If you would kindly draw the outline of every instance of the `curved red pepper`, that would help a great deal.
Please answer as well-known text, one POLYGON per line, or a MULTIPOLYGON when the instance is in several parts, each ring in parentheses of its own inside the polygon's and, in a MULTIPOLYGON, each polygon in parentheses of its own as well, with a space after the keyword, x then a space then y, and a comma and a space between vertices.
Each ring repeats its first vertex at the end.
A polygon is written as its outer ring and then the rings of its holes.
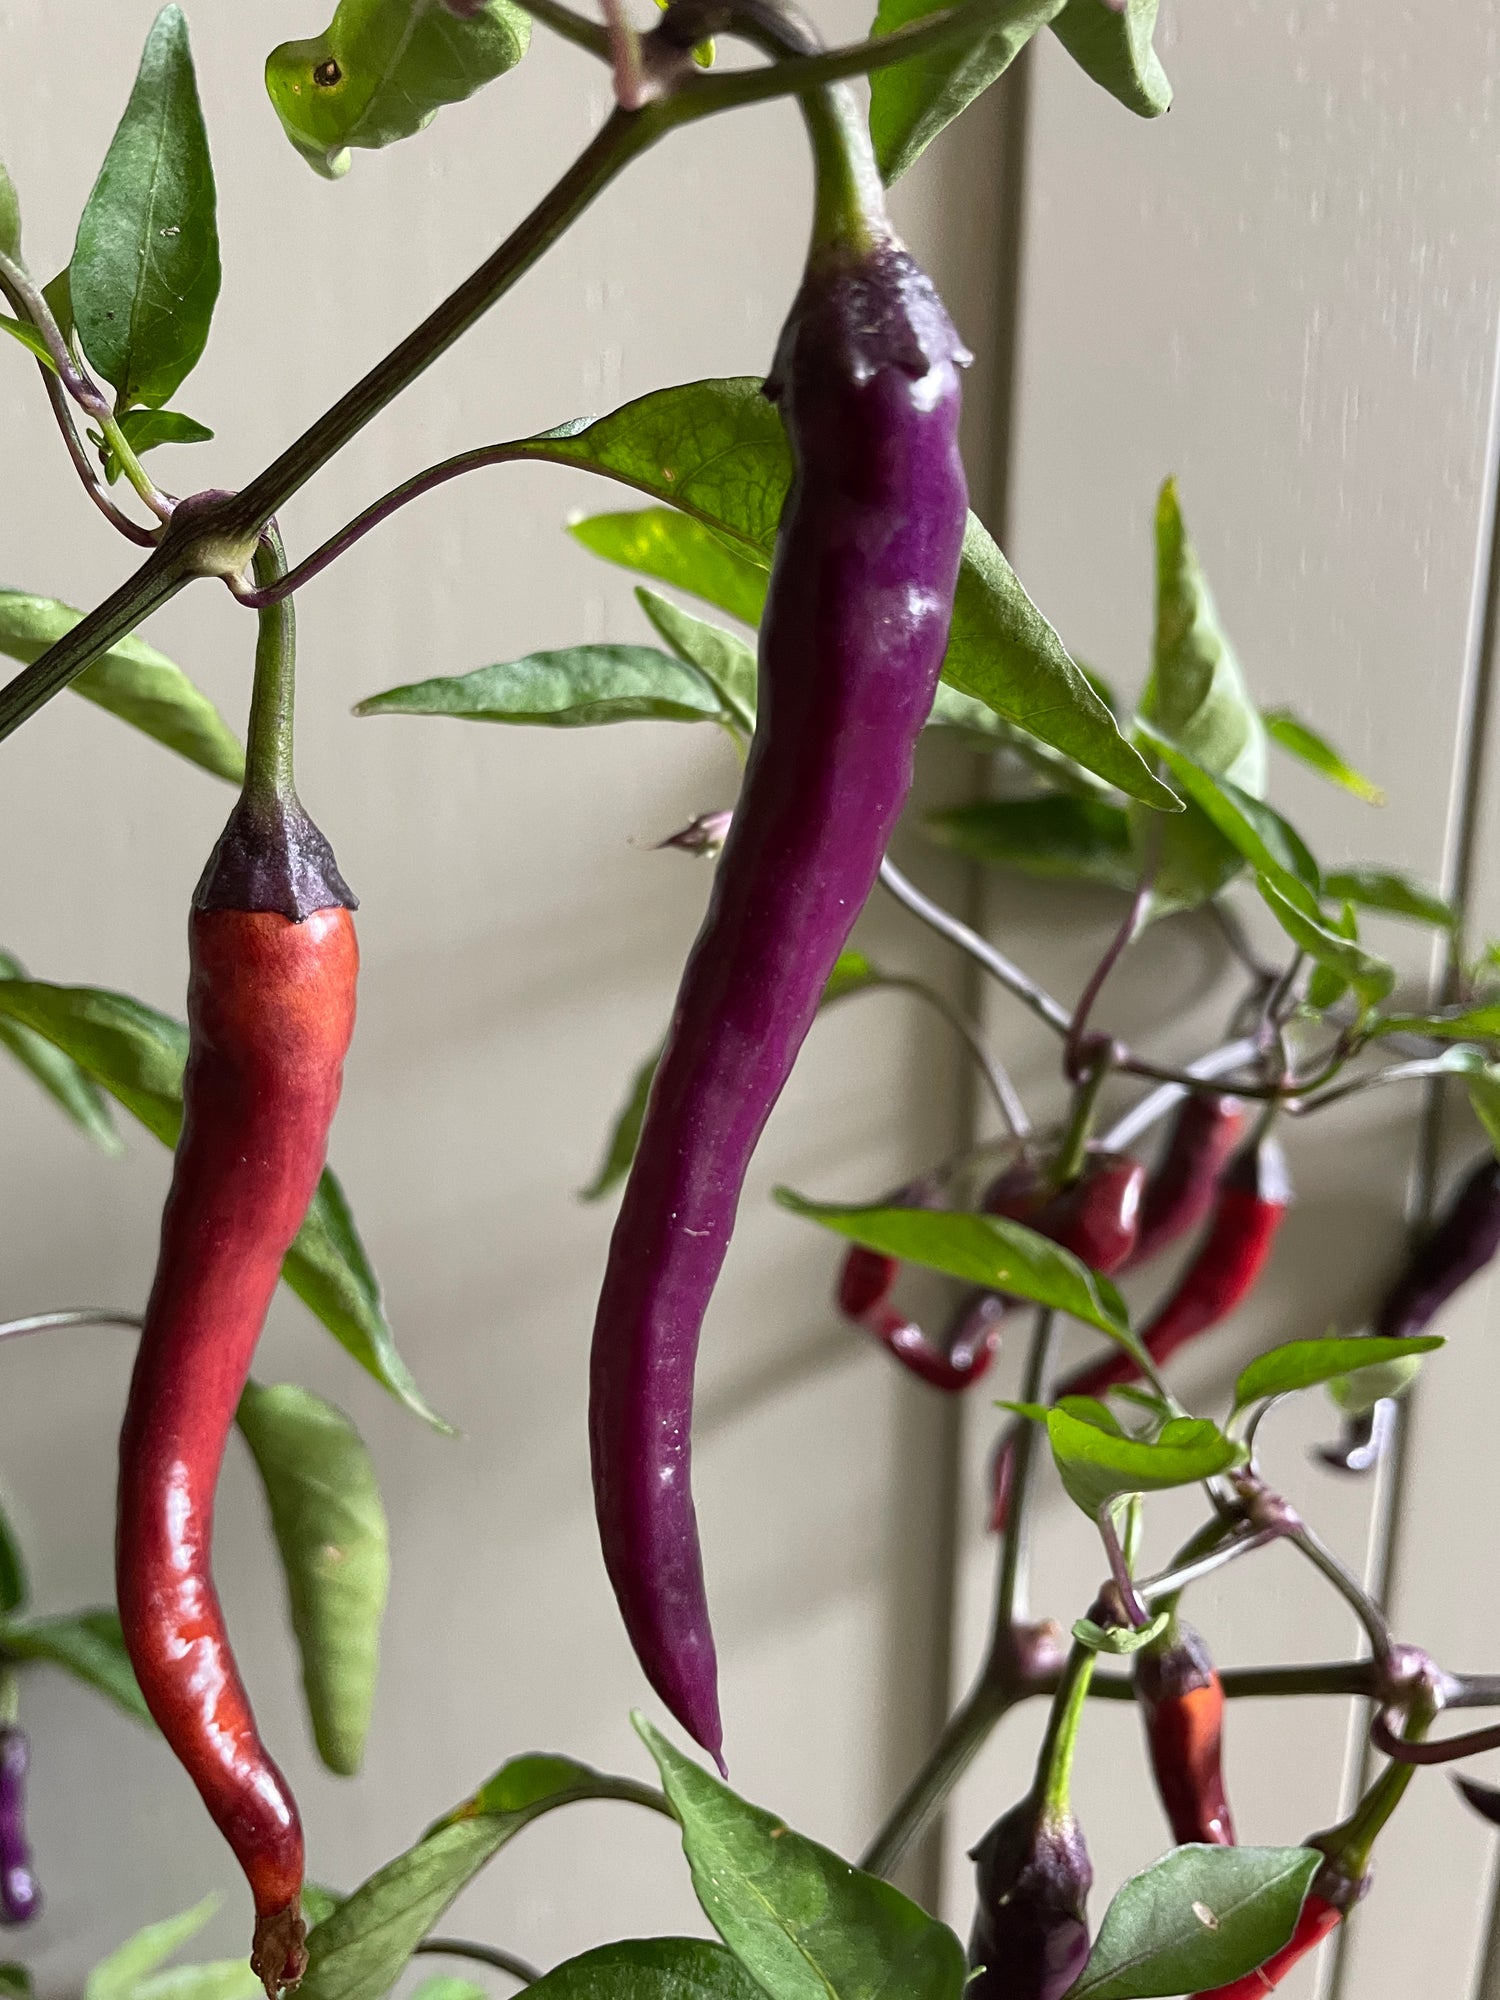
MULTIPOLYGON (((1144 1348, 1156 1363, 1164 1363, 1190 1340, 1222 1322, 1246 1300, 1262 1273, 1293 1195, 1280 1144, 1267 1135, 1241 1149, 1223 1177, 1207 1235, 1169 1297, 1140 1335, 1144 1348)), ((1118 1347, 1068 1378, 1054 1394, 1096 1397, 1138 1378, 1139 1370, 1130 1355, 1118 1347)), ((1001 1436, 992 1464, 991 1528, 1002 1533, 1008 1516, 1015 1434, 1014 1426, 1001 1436)))
POLYGON ((1176 1842, 1235 1845, 1235 1833, 1223 1781, 1221 1754, 1224 1693, 1206 1645, 1192 1628, 1180 1625, 1170 1645, 1144 1650, 1137 1658, 1135 1681, 1156 1786, 1176 1842))
POLYGON ((795 473, 782 514, 759 643, 759 720, 703 927, 686 966, 609 1253, 594 1330, 590 1382, 590 1433, 596 1509, 606 1566, 638 1659, 673 1715, 717 1759, 722 1742, 715 1655, 690 1486, 690 1430, 696 1350, 750 1159, 813 1019, 830 972, 867 897, 911 783, 915 745, 929 711, 946 645, 967 510, 958 442, 959 366, 967 358, 933 286, 890 233, 862 114, 843 86, 805 101, 821 172, 813 249, 767 385, 784 418, 795 473))
POLYGON ((1193 1996, 1193 2000, 1260 2000, 1275 1989, 1292 1969, 1326 1940, 1342 1920, 1345 1912, 1314 1890, 1306 1896, 1292 1939, 1259 1968, 1225 1985, 1193 1996))
POLYGON ((1135 1243, 1125 1269, 1143 1264, 1197 1228, 1210 1215, 1222 1175, 1242 1135, 1248 1112, 1242 1099, 1221 1093, 1199 1091, 1186 1096, 1176 1113, 1160 1159, 1146 1184, 1135 1243))

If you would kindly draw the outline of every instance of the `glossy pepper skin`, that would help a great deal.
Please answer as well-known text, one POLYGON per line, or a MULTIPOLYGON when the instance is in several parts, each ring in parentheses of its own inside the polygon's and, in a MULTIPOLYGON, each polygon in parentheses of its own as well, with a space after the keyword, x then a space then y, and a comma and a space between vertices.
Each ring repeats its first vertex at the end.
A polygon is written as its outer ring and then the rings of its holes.
MULTIPOLYGON (((1017 1301, 989 1290, 972 1291, 959 1302, 940 1341, 934 1342, 916 1322, 889 1301, 900 1271, 899 1260, 857 1246, 845 1255, 835 1297, 842 1313, 873 1334, 918 1378, 945 1393, 959 1393, 983 1377, 998 1353, 1004 1321, 1017 1301)), ((1043 1164, 1026 1155, 993 1181, 981 1197, 981 1211, 1025 1224, 1106 1272, 1119 1266, 1133 1240, 1145 1173, 1138 1163, 1121 1155, 1091 1154, 1078 1181, 1059 1193, 1047 1178, 1043 1164)), ((932 1208, 938 1204, 937 1184, 922 1180, 891 1195, 889 1205, 932 1208)))
POLYGON ((1176 1842, 1235 1845, 1235 1834, 1222 1774, 1223 1689, 1211 1658, 1199 1634, 1180 1624, 1172 1641, 1163 1647, 1146 1649, 1137 1656, 1135 1682, 1156 1787, 1176 1842))
POLYGON ((1292 1938, 1259 1968, 1224 1986, 1197 1994, 1192 2000, 1260 2000, 1278 1987, 1289 1972, 1328 1938, 1343 1919, 1344 1911, 1318 1893, 1316 1886, 1306 1897, 1292 1938))
POLYGON ((594 1328, 589 1421, 595 1496, 605 1562, 633 1645, 652 1685, 686 1730, 717 1759, 722 1745, 715 1661, 689 1477, 693 1375, 701 1326, 730 1238, 747 1165, 813 1019, 826 980, 870 889, 911 782, 915 744, 930 707, 946 642, 966 516, 966 488, 958 450, 959 366, 967 359, 935 289, 890 233, 858 109, 842 92, 829 93, 863 209, 859 227, 820 228, 766 388, 784 418, 793 464, 760 631, 758 723, 706 917, 686 967, 612 1241, 594 1328))
POLYGON ((304 1844, 295 1800, 259 1737, 225 1626, 210 1567, 214 1496, 227 1435, 281 1268, 320 1177, 353 1024, 358 955, 347 890, 321 838, 301 814, 245 798, 232 817, 197 890, 190 919, 189 1052, 183 1092, 183 1124, 162 1224, 160 1250, 121 1434, 116 1568, 119 1608, 127 1647, 150 1712, 194 1782, 251 1884, 257 1917, 252 1964, 271 1993, 298 1980, 305 1964, 300 1906, 304 1844))
POLYGON ((1047 1814, 1029 1796, 994 1824, 970 1853, 976 1865, 976 1913, 968 1950, 971 1976, 964 1989, 966 2000, 1061 2000, 1081 1973, 1091 1948, 1085 1907, 1094 1875, 1081 1830, 1072 1813, 1047 1814))
POLYGON ((25 1817, 25 1784, 30 1761, 26 1734, 14 1724, 0 1725, 0 1926, 24 1926, 40 1913, 42 1901, 33 1870, 25 1817))
POLYGON ((1143 1264, 1200 1226, 1211 1213, 1221 1177, 1242 1135, 1247 1116, 1244 1101, 1223 1093, 1197 1092, 1186 1096, 1176 1113, 1159 1162, 1146 1183, 1134 1247, 1124 1269, 1143 1264))
MULTIPOLYGON (((1155 1362, 1163 1363, 1195 1337, 1221 1323, 1244 1303, 1259 1280, 1293 1196, 1282 1150, 1273 1137, 1264 1136, 1242 1147, 1223 1176, 1206 1235, 1169 1297, 1141 1333, 1142 1344, 1155 1362)), ((1137 1379, 1137 1365, 1123 1349, 1116 1349, 1070 1376, 1055 1392, 1054 1399, 1066 1394, 1096 1397, 1137 1379)), ((1003 1532, 1008 1515, 1015 1433, 1013 1429, 1003 1434, 992 1463, 992 1529, 1003 1532)))

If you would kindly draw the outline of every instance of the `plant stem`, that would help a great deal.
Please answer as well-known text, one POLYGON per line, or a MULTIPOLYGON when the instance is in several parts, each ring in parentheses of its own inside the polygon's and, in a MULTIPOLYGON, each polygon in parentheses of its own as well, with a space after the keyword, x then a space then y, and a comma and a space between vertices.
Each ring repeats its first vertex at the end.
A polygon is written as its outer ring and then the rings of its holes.
POLYGON ((1230 1538, 1203 1554, 1187 1560, 1180 1560, 1157 1576, 1143 1581, 1136 1586, 1137 1594, 1143 1603, 1149 1606, 1158 1606, 1178 1597, 1185 1588, 1220 1569, 1241 1556, 1268 1545, 1280 1538, 1277 1530, 1265 1529, 1230 1538))
MULTIPOLYGON (((1029 1548, 1028 1516, 1034 1492, 1037 1455, 1040 1448, 1039 1426, 1029 1421, 1023 1424, 1014 1447, 1010 1505, 1000 1553, 989 1644, 981 1679, 1005 1656, 1014 1623, 1025 1614, 1027 1556, 1029 1548)), ((1039 1404, 1046 1401, 1055 1347, 1056 1314, 1043 1308, 1037 1314, 1028 1352, 1019 1400, 1039 1404)))
POLYGON ((921 892, 887 857, 882 863, 879 878, 888 893, 933 930, 967 953, 975 962, 1014 995, 1054 1031, 1066 1037, 1072 1021, 1067 1009, 979 934, 921 892))
POLYGON ((1097 1656, 1090 1650, 1076 1643, 1070 1651, 1053 1702, 1044 1739, 1039 1753, 1033 1795, 1044 1816, 1055 1821, 1070 1812, 1070 1779, 1078 1732, 1097 1656))
POLYGON ((438 1955, 462 1957, 489 1966, 510 1976, 522 1985, 534 1984, 543 1977, 541 1971, 523 1959, 500 1949, 469 1940, 434 1937, 428 1937, 414 1948, 417 1955, 438 1955))
POLYGON ((108 1308, 61 1309, 61 1310, 13 1319, 0 1324, 0 1341, 40 1332, 73 1328, 114 1327, 140 1332, 143 1322, 139 1316, 126 1311, 108 1308))
POLYGON ((1227 1043, 1185 1067, 1180 1080, 1164 1082, 1133 1106, 1101 1137, 1101 1146, 1108 1151, 1127 1151, 1148 1129, 1171 1111, 1193 1087, 1219 1088, 1227 1094, 1239 1094, 1241 1085, 1221 1081, 1228 1073, 1255 1059, 1256 1045, 1252 1038, 1244 1037, 1227 1043))
POLYGON ((1147 910, 1155 868, 1154 864, 1144 871, 1122 921, 1089 979, 1075 1007, 1065 1049, 1064 1070, 1070 1076, 1076 1076, 1082 1068, 1084 1038, 1093 1009, 1106 982, 1123 955, 1138 934, 1147 910))
POLYGON ((1389 1659, 1392 1643, 1390 1631, 1384 1616, 1354 1575, 1312 1529, 1303 1524, 1289 1531, 1283 1530, 1282 1537, 1305 1556, 1347 1601, 1365 1629, 1377 1662, 1389 1659))
POLYGON ((528 5, 527 11, 561 37, 606 62, 611 59, 607 31, 597 23, 577 13, 559 0, 536 0, 536 5, 528 5))
POLYGON ((131 520, 102 485, 75 423, 72 406, 56 373, 38 360, 38 368, 61 436, 70 459, 87 495, 111 526, 137 546, 155 547, 160 529, 146 527, 131 520))
POLYGON ((1107 1054, 1101 1053, 1094 1065, 1075 1078, 1069 1122, 1049 1173, 1058 1187, 1067 1187, 1077 1180, 1083 1169, 1099 1097, 1112 1069, 1107 1054))
MULTIPOLYGON (((259 611, 254 678, 246 747, 245 794, 267 802, 286 802, 294 797, 293 756, 295 699, 295 610, 290 598, 259 611)), ((279 532, 273 520, 264 531, 253 558, 256 579, 267 583, 285 572, 285 553, 279 532)))

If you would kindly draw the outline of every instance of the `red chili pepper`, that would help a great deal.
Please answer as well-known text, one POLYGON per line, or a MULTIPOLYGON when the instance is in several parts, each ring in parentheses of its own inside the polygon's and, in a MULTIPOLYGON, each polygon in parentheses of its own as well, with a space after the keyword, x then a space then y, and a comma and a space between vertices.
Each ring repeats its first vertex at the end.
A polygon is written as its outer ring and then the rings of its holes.
POLYGON ((302 1917, 303 1841, 295 1800, 261 1742, 228 1638, 210 1567, 214 1495, 228 1432, 278 1276, 321 1174, 354 1017, 357 952, 350 895, 324 842, 289 788, 290 612, 285 606, 263 623, 245 790, 197 888, 190 922, 189 1051, 183 1089, 183 1123, 161 1229, 161 1247, 121 1432, 116 1588, 126 1644, 147 1704, 250 1880, 257 1915, 251 1963, 271 1993, 298 1980, 305 1964, 302 1917))
MULTIPOLYGON (((595 1500, 605 1563, 637 1656, 664 1703, 710 1755, 721 1754, 716 1662, 690 1485, 690 1427, 697 1346, 751 1156, 795 1061, 834 963, 868 895, 911 783, 915 745, 930 709, 947 640, 966 518, 966 493, 958 445, 960 343, 934 288, 890 232, 862 113, 843 85, 805 97, 818 171, 814 244, 766 389, 782 411, 793 463, 760 631, 758 723, 704 924, 685 970, 613 1237, 596 1318, 591 1358, 590 1429, 595 1500)), ((754 37, 756 21, 735 16, 732 24, 754 37)))
POLYGON ((1161 1157, 1146 1184, 1135 1243, 1126 1269, 1143 1264, 1198 1227, 1211 1212, 1221 1177, 1242 1134, 1248 1112, 1242 1099, 1220 1093, 1199 1091, 1186 1096, 1176 1114, 1161 1157))
POLYGON ((1345 1913, 1335 1904, 1326 1900, 1314 1888, 1305 1899, 1292 1939, 1259 1968, 1223 1986, 1194 1995, 1192 2000, 1262 2000, 1262 1996, 1273 1991, 1293 1968, 1326 1940, 1341 1922, 1345 1913))
POLYGON ((1142 1712, 1155 1783, 1176 1842, 1235 1845, 1235 1834, 1222 1776, 1221 1747, 1224 1700, 1223 1688, 1203 1640, 1193 1629, 1181 1624, 1169 1644, 1146 1649, 1136 1657, 1135 1688, 1142 1712))
MULTIPOLYGON (((1154 1361, 1162 1364, 1190 1340, 1222 1322, 1246 1300, 1262 1273, 1293 1195, 1283 1155, 1275 1139, 1266 1135, 1241 1149, 1223 1177, 1207 1234, 1170 1296, 1141 1334, 1142 1345, 1154 1361)), ((1139 1371, 1131 1356, 1117 1348, 1077 1372, 1058 1388, 1056 1395, 1098 1396, 1137 1379, 1139 1371)), ((992 1462, 992 1529, 1003 1532, 1008 1514, 1015 1427, 1003 1434, 992 1462)))

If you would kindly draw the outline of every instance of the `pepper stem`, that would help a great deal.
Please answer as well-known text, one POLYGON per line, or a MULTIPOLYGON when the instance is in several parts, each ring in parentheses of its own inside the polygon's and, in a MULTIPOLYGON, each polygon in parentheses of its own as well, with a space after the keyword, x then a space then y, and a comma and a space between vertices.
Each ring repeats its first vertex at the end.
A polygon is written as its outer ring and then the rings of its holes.
POLYGON ((1076 1643, 1070 1650, 1053 1702, 1047 1728, 1039 1754, 1033 1796, 1044 1819, 1055 1822, 1066 1818, 1070 1812, 1070 1779, 1075 1747, 1096 1659, 1093 1652, 1076 1643))
MULTIPOLYGON (((245 794, 259 801, 287 803, 295 797, 293 769, 296 634, 294 601, 289 597, 259 610, 253 688, 247 737, 245 794)), ((285 549, 274 519, 264 528, 253 557, 253 573, 258 586, 270 585, 286 573, 285 549)))
MULTIPOLYGON (((1418 1766, 1392 1759, 1371 1784, 1347 1819, 1336 1827, 1313 1838, 1308 1844, 1322 1850, 1341 1880, 1356 1888, 1367 1874, 1374 1842, 1404 1795, 1418 1766)), ((1405 1735, 1408 1740, 1419 1740, 1426 1734, 1436 1711, 1430 1696, 1417 1696, 1409 1709, 1405 1735)))

